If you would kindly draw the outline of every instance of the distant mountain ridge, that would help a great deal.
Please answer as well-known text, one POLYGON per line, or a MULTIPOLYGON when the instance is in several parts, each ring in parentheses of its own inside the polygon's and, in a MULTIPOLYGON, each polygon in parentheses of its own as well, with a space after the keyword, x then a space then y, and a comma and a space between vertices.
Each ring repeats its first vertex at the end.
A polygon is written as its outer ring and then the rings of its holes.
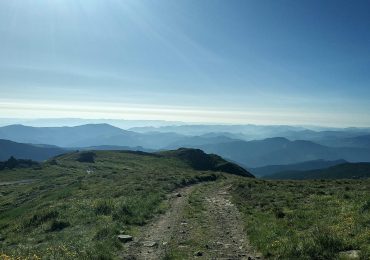
POLYGON ((303 171, 321 169, 340 164, 347 163, 347 161, 341 159, 341 160, 328 161, 320 159, 318 160, 308 161, 294 164, 282 165, 270 165, 257 168, 251 168, 250 170, 254 175, 258 177, 262 177, 286 171, 303 171))
MULTIPOLYGON (((370 162, 370 147, 366 146, 367 136, 352 137, 357 139, 357 147, 331 147, 305 140, 290 140, 284 137, 277 137, 248 141, 236 138, 246 138, 245 134, 236 132, 245 129, 263 130, 264 126, 213 126, 196 126, 192 125, 177 127, 178 126, 157 129, 180 129, 198 132, 211 131, 197 136, 194 136, 171 132, 147 132, 139 133, 122 129, 106 124, 91 124, 73 127, 32 127, 20 125, 12 125, 0 128, 0 138, 22 143, 43 144, 44 148, 57 148, 62 147, 68 149, 90 149, 104 150, 111 149, 140 150, 147 151, 175 149, 183 147, 200 149, 208 153, 216 154, 250 168, 255 168, 270 165, 296 164, 307 161, 320 160, 332 161, 342 159, 351 162, 370 162), (223 132, 229 129, 235 129, 235 133, 223 132)), ((299 132, 302 128, 281 126, 276 126, 265 129, 266 134, 274 129, 278 132, 288 131, 299 132)), ((351 134, 366 131, 362 130, 351 130, 351 134)), ((326 131, 330 136, 336 131, 326 131)), ((342 137, 342 132, 337 135, 342 137)))
POLYGON ((232 142, 202 145, 195 147, 210 153, 214 153, 251 168, 255 168, 270 165, 292 164, 321 159, 330 161, 343 159, 352 162, 370 162, 370 148, 342 147, 328 147, 308 141, 299 140, 295 141, 291 141, 285 138, 277 137, 279 138, 270 138, 262 140, 250 141, 236 141, 232 142))
POLYGON ((291 171, 281 172, 271 175, 264 177, 267 179, 327 179, 351 179, 370 178, 370 163, 345 163, 322 169, 307 171, 291 171))
POLYGON ((225 142, 236 140, 232 134, 222 133, 224 134, 211 133, 201 136, 187 136, 175 133, 166 133, 156 132, 138 133, 121 129, 107 124, 89 124, 80 126, 68 127, 33 127, 21 125, 13 125, 0 127, 0 138, 23 143, 40 144, 38 143, 53 145, 66 148, 85 147, 113 146, 132 147, 143 147, 143 149, 174 149, 182 147, 206 144, 210 143, 225 142))
POLYGON ((42 161, 54 156, 67 152, 68 151, 57 147, 43 147, 27 144, 19 143, 7 140, 0 139, 0 161, 8 160, 12 156, 18 159, 29 159, 37 161, 42 161))

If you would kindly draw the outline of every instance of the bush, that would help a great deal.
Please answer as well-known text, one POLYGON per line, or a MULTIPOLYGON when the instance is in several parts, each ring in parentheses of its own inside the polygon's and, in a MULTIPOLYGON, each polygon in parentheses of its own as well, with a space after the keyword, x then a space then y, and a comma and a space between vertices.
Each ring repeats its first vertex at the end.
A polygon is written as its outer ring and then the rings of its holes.
POLYGON ((97 200, 95 207, 94 205, 94 210, 97 216, 98 215, 107 215, 111 214, 114 208, 114 204, 112 200, 99 200, 98 202, 97 200))
POLYGON ((360 213, 368 212, 370 209, 370 200, 369 200, 362 206, 360 211, 362 212, 360 213))
POLYGON ((282 209, 278 208, 274 208, 274 213, 276 218, 280 219, 285 217, 285 214, 282 209))
POLYGON ((48 231, 52 232, 54 231, 58 231, 62 230, 67 227, 70 226, 70 223, 68 222, 56 220, 53 220, 48 231))
POLYGON ((39 226, 39 225, 44 223, 52 219, 53 219, 57 218, 59 213, 55 210, 51 210, 53 211, 42 211, 35 214, 29 219, 24 222, 23 225, 24 228, 33 227, 39 226))
POLYGON ((81 153, 77 159, 78 162, 82 162, 93 163, 96 161, 94 159, 96 155, 94 152, 85 152, 81 153))

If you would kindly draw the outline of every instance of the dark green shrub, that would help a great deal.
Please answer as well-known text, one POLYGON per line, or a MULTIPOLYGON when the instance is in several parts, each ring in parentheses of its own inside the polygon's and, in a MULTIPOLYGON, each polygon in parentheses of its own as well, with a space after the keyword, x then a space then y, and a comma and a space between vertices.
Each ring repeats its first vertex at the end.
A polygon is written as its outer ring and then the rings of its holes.
POLYGON ((282 209, 278 208, 274 208, 274 213, 276 218, 280 219, 285 217, 285 214, 282 209))
POLYGON ((96 215, 107 215, 111 214, 114 208, 114 205, 112 200, 99 200, 94 207, 94 212, 95 210, 96 215))
POLYGON ((94 152, 84 152, 82 153, 81 153, 77 159, 78 163, 79 162, 94 163, 95 161, 94 159, 96 155, 94 152))
POLYGON ((368 200, 361 208, 360 210, 362 213, 367 212, 370 210, 370 200, 368 200))
POLYGON ((63 230, 65 228, 70 226, 70 223, 65 221, 55 220, 53 220, 48 231, 52 232, 57 231, 63 230))
POLYGON ((44 211, 38 212, 35 214, 29 219, 24 222, 23 225, 24 228, 31 227, 35 227, 48 221, 52 219, 54 219, 58 217, 58 212, 55 210, 51 210, 53 211, 44 211))

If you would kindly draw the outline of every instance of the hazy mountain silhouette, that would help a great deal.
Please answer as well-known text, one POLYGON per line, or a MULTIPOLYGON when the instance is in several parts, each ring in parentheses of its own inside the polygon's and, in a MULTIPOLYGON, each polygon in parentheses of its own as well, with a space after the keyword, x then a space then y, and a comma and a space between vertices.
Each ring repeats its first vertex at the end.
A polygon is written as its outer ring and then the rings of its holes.
MULTIPOLYGON (((215 126, 216 130, 210 126, 179 126, 155 128, 156 129, 180 129, 198 132, 214 130, 198 136, 192 136, 171 132, 152 132, 138 133, 122 129, 106 124, 91 124, 73 127, 32 127, 20 125, 12 125, 0 128, 0 138, 23 143, 56 145, 61 147, 77 149, 88 147, 98 150, 116 149, 133 150, 138 147, 144 151, 176 149, 181 147, 198 148, 210 153, 214 153, 251 168, 269 165, 281 165, 292 164, 321 159, 330 161, 342 159, 352 162, 370 161, 370 149, 367 145, 368 135, 351 137, 350 142, 362 147, 330 147, 310 141, 295 140, 291 141, 283 137, 277 137, 260 140, 248 141, 234 139, 233 136, 245 135, 233 133, 218 135, 218 131, 232 129, 237 131, 245 129, 267 129, 266 133, 274 129, 278 131, 293 131, 300 132, 299 128, 282 126, 270 127, 248 125, 244 126, 215 126)), ((43 145, 44 148, 58 148, 52 147, 43 145)), ((357 133, 358 131, 350 130, 357 133)))
POLYGON ((215 153, 247 166, 250 167, 259 167, 269 165, 275 165, 299 163, 301 162, 321 159, 326 160, 337 160, 342 159, 353 162, 370 161, 370 149, 366 148, 340 148, 328 147, 314 143, 314 142, 298 140, 299 141, 291 141, 285 138, 268 138, 268 139, 253 141, 239 141, 224 143, 202 145, 197 147, 207 152, 215 153))
POLYGON ((328 161, 320 159, 318 160, 308 161, 300 163, 284 165, 271 165, 255 168, 251 168, 250 170, 255 176, 260 177, 261 177, 274 174, 279 172, 286 171, 303 171, 321 169, 340 164, 346 163, 346 161, 344 160, 340 160, 328 161))
POLYGON ((291 171, 281 172, 271 175, 264 177, 270 179, 347 179, 370 178, 370 163, 345 163, 322 169, 307 171, 291 171))
POLYGON ((0 127, 0 138, 25 143, 42 143, 60 146, 63 147, 83 147, 107 145, 124 146, 134 147, 135 146, 142 146, 146 148, 162 148, 184 137, 174 133, 153 133, 141 134, 125 130, 106 124, 89 124, 72 127, 33 127, 21 125, 13 125, 2 127, 0 127))
POLYGON ((12 156, 18 159, 29 159, 37 161, 42 161, 54 156, 61 154, 66 152, 66 150, 56 147, 45 147, 19 143, 7 140, 0 139, 0 162, 8 159, 12 156))
POLYGON ((209 134, 211 135, 204 134, 206 135, 198 136, 189 136, 183 137, 164 148, 167 149, 172 149, 180 147, 196 147, 200 145, 212 144, 219 143, 225 143, 234 141, 238 141, 238 139, 232 138, 222 135, 217 135, 209 134))

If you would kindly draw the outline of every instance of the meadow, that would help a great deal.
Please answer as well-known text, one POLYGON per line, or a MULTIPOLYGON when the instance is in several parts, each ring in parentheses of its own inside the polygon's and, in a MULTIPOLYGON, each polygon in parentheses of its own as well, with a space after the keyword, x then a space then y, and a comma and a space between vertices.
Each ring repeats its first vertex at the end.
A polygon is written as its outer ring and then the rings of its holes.
MULTIPOLYGON (((239 211, 245 231, 242 235, 249 240, 252 247, 266 259, 339 259, 342 251, 359 250, 360 259, 370 259, 370 180, 325 180, 285 181, 253 179, 219 172, 195 170, 181 160, 174 157, 166 157, 156 154, 116 151, 97 151, 93 152, 75 152, 59 156, 42 164, 26 168, 0 171, 0 259, 118 259, 125 248, 117 236, 121 234, 139 235, 141 227, 146 225, 169 209, 168 195, 177 189, 199 183, 186 200, 181 219, 187 219, 189 226, 183 241, 168 241, 167 259, 193 258, 193 250, 201 250, 206 253, 211 247, 209 240, 222 236, 222 230, 217 227, 219 219, 215 219, 208 209, 219 212, 209 201, 209 196, 217 196, 219 190, 228 190, 232 202, 239 211), (177 246, 184 244, 187 248, 177 246)), ((240 236, 240 229, 236 229, 228 224, 228 210, 220 208, 223 225, 229 225, 229 230, 240 236)), ((232 223, 239 223, 234 218, 232 223)))
POLYGON ((244 217, 245 227, 252 245, 257 248, 266 258, 279 259, 337 259, 343 257, 339 252, 354 250, 360 250, 359 257, 363 259, 370 259, 370 180, 327 180, 291 181, 244 180, 234 181, 234 187, 232 191, 234 204, 236 203, 244 217))
POLYGON ((144 225, 156 214, 166 211, 166 194, 177 188, 207 180, 216 180, 218 174, 191 170, 186 164, 174 158, 163 158, 152 155, 145 155, 128 152, 96 152, 93 163, 79 161, 86 161, 85 154, 76 152, 57 157, 36 168, 5 170, 0 172, 0 258, 9 259, 77 259, 115 259, 122 248, 122 244, 116 237, 122 233, 135 235, 136 227, 144 225))

